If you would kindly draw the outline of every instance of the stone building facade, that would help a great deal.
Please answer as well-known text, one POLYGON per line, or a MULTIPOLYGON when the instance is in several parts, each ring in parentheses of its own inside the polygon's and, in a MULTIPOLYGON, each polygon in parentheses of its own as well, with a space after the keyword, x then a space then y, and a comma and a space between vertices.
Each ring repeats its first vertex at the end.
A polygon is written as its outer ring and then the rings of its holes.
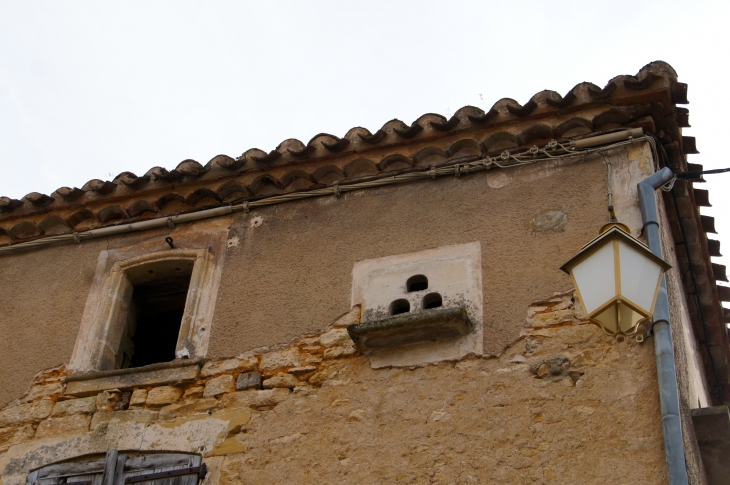
MULTIPOLYGON (((220 154, 205 165, 187 159, 170 172, 157 166, 141 177, 125 171, 112 181, 93 180, 80 188, 62 187, 49 196, 33 192, 20 200, 0 198, 0 484, 107 483, 304 484, 308 483, 449 484, 490 483, 668 483, 654 339, 613 339, 587 320, 570 280, 559 268, 595 236, 607 220, 608 186, 617 218, 643 239, 636 184, 664 166, 676 173, 702 169, 687 162, 687 154, 696 153, 694 140, 680 133, 688 124, 687 88, 669 65, 655 61, 633 76, 617 76, 604 87, 582 82, 565 95, 543 90, 524 105, 502 98, 487 112, 467 106, 450 118, 428 113, 409 125, 394 119, 375 132, 353 127, 343 138, 321 133, 306 144, 290 138, 268 153, 255 148, 234 159, 220 154)), ((707 419, 726 419, 729 396, 727 331, 721 301, 728 301, 724 268, 709 261, 719 250, 710 218, 699 214, 709 197, 692 182, 677 179, 670 191, 657 191, 667 278, 687 475, 692 484, 718 483, 710 452, 704 442, 707 419)))

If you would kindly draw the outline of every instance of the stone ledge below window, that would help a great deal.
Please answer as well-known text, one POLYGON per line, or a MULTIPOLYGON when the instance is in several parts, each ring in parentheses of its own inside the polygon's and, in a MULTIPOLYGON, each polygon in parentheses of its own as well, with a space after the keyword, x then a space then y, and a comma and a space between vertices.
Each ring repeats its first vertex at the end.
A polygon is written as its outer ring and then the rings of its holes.
POLYGON ((198 378, 203 361, 202 359, 179 359, 174 361, 133 368, 104 371, 94 371, 75 374, 66 378, 66 394, 79 397, 93 395, 105 390, 117 389, 124 390, 140 387, 175 384, 193 381, 198 378))
POLYGON ((464 336, 472 332, 474 326, 469 319, 466 310, 462 307, 451 307, 426 310, 414 313, 406 313, 382 319, 350 325, 347 330, 352 340, 360 351, 365 352, 437 340, 454 338, 464 336))
POLYGON ((708 482, 711 485, 727 483, 727 477, 730 477, 730 462, 728 458, 730 454, 730 414, 727 406, 717 406, 713 407, 695 409, 691 411, 693 424, 703 463, 707 474, 708 482))

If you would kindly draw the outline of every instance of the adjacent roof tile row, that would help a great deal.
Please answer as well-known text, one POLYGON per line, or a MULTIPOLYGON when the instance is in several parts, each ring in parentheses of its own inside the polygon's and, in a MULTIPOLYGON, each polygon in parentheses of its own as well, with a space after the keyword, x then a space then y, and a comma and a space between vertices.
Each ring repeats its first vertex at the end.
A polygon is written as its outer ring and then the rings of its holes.
MULTIPOLYGON (((602 88, 591 83, 580 83, 563 96, 553 91, 540 91, 523 105, 510 98, 501 99, 487 112, 472 106, 461 108, 450 118, 431 113, 425 114, 409 125, 399 120, 391 120, 374 133, 362 127, 351 128, 342 138, 329 134, 318 134, 305 144, 297 139, 284 140, 275 150, 268 152, 252 148, 236 158, 220 154, 204 165, 194 160, 185 160, 172 170, 154 167, 141 176, 128 172, 121 173, 111 181, 91 180, 80 188, 61 187, 51 194, 31 193, 19 200, 0 196, 0 220, 39 212, 39 210, 97 201, 105 197, 128 196, 132 193, 157 190, 167 185, 234 177, 252 171, 265 172, 282 166, 307 164, 355 153, 365 154, 370 151, 426 141, 463 132, 482 130, 521 121, 565 115, 594 106, 611 105, 615 107, 590 120, 577 117, 553 128, 537 123, 517 136, 506 132, 489 140, 482 140, 486 151, 512 148, 532 143, 539 144, 543 139, 573 137, 592 131, 630 124, 644 117, 645 128, 653 132, 671 133, 664 118, 673 103, 686 102, 686 85, 676 82, 676 73, 667 63, 656 62, 646 66, 635 76, 617 76, 602 88)), ((687 125, 687 114, 685 109, 678 120, 687 125)))

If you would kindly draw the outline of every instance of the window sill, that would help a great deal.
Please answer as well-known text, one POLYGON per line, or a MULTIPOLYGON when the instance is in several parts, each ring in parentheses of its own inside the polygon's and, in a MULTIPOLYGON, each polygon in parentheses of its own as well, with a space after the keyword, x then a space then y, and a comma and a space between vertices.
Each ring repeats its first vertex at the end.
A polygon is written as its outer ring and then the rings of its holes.
POLYGON ((726 483, 727 478, 730 474, 730 462, 726 459, 730 451, 730 414, 727 406, 718 406, 690 410, 700 453, 710 484, 719 483, 726 483))
POLYGON ((360 351, 365 352, 374 350, 385 349, 418 343, 464 336, 472 332, 473 326, 467 315, 466 309, 460 307, 426 310, 415 313, 407 313, 387 318, 351 325, 347 329, 350 336, 360 351))
POLYGON ((197 380, 203 361, 202 359, 177 359, 177 360, 135 368, 85 372, 71 375, 65 379, 67 395, 81 397, 96 394, 105 390, 117 389, 121 390, 130 389, 137 387, 163 385, 187 382, 197 380))

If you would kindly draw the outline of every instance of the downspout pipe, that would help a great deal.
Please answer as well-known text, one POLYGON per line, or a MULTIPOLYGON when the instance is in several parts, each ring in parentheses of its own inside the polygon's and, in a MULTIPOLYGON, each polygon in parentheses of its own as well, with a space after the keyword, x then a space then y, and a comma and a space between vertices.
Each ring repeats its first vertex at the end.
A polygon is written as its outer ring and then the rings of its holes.
MULTIPOLYGON (((686 468, 684 444, 681 425, 679 398, 672 335, 670 324, 669 305, 666 281, 666 277, 662 277, 653 316, 653 329, 655 346, 664 443, 670 485, 688 485, 688 478, 686 468)), ((643 231, 650 249, 656 256, 663 258, 655 193, 657 189, 671 180, 674 176, 670 168, 664 167, 638 184, 638 192, 643 224, 643 231)))

